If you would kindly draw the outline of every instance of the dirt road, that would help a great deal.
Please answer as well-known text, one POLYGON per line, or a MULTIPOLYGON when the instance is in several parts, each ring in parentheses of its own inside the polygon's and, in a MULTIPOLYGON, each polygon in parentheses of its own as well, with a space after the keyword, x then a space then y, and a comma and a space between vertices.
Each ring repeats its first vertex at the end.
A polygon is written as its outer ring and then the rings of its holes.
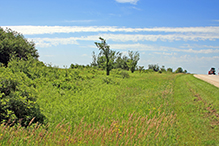
POLYGON ((214 85, 215 86, 219 88, 219 76, 217 75, 208 75, 198 74, 193 75, 197 78, 198 78, 207 82, 214 85))

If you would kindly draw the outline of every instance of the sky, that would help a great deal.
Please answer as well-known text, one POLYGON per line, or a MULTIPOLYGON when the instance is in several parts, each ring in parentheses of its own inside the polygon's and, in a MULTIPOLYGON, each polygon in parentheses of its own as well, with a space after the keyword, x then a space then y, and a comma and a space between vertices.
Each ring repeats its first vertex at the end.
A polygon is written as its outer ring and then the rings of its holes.
POLYGON ((69 67, 71 63, 85 65, 92 63, 92 52, 100 53, 94 42, 100 42, 99 37, 104 38, 112 50, 121 52, 125 55, 128 55, 128 51, 138 51, 140 55, 139 66, 143 66, 146 70, 149 64, 157 64, 166 68, 172 68, 174 72, 179 66, 191 73, 206 74, 211 67, 216 67, 216 74, 219 70, 219 0, 123 0, 31 0, 1 0, 0 15, 0 25, 3 29, 8 28, 23 34, 26 39, 34 42, 40 55, 39 60, 45 63, 61 67, 69 67))

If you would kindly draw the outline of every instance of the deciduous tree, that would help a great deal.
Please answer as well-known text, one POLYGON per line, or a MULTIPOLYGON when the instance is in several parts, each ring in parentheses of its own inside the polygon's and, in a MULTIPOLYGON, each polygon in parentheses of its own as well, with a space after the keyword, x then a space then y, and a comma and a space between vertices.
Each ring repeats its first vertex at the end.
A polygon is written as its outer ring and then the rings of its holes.
POLYGON ((134 72, 138 62, 140 58, 140 56, 138 52, 133 53, 135 52, 132 51, 129 51, 128 54, 129 54, 129 58, 127 64, 132 73, 134 72))
POLYGON ((33 42, 29 42, 28 40, 24 38, 24 36, 17 32, 13 31, 12 30, 7 28, 8 29, 2 30, 4 29, 0 28, 0 62, 7 66, 8 63, 11 57, 11 54, 15 54, 15 56, 21 59, 25 59, 29 58, 26 56, 30 55, 34 57, 34 58, 38 58, 39 56, 36 49, 35 50, 35 45, 33 42))
POLYGON ((104 41, 104 39, 100 37, 99 39, 101 40, 101 43, 99 43, 95 42, 96 46, 98 47, 100 51, 99 55, 102 57, 101 55, 104 55, 105 59, 105 63, 104 65, 106 70, 106 74, 109 75, 110 73, 110 71, 113 67, 114 61, 116 57, 115 54, 116 56, 116 52, 111 50, 109 44, 108 46, 105 39, 104 41))

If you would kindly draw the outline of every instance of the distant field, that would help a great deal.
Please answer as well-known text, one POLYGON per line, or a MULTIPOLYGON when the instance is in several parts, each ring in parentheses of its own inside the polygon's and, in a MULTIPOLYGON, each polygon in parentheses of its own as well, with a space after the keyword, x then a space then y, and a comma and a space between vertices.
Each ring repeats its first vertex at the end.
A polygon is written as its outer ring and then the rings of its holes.
MULTIPOLYGON (((1 133, 0 135, 1 145, 71 145, 75 144, 80 145, 158 145, 215 145, 219 144, 219 92, 218 88, 196 78, 192 75, 183 74, 161 73, 141 73, 137 72, 131 73, 126 71, 116 70, 112 70, 109 77, 105 76, 105 71, 90 68, 78 69, 60 69, 47 67, 41 70, 41 74, 45 73, 49 75, 40 75, 32 81, 36 84, 36 90, 38 94, 37 102, 40 106, 43 113, 47 118, 48 126, 42 126, 34 125, 27 129, 19 128, 7 128, 2 124, 0 128, 1 133), (125 79, 121 76, 121 72, 127 72, 130 77, 125 79)), ((30 73, 35 72, 40 69, 33 69, 30 73)))

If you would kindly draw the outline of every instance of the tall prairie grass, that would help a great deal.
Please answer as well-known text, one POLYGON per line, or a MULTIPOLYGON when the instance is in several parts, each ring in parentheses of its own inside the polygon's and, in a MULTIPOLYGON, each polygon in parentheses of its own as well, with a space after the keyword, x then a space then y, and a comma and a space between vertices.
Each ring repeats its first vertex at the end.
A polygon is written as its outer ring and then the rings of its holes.
POLYGON ((164 113, 166 112, 156 114, 152 116, 152 111, 151 111, 145 118, 136 113, 130 113, 127 120, 124 119, 119 121, 113 120, 105 120, 103 124, 95 123, 89 124, 83 121, 84 118, 82 118, 80 123, 72 127, 69 123, 65 123, 65 119, 60 123, 53 129, 47 130, 51 127, 42 127, 41 125, 35 124, 28 128, 24 128, 20 126, 11 127, 5 123, 0 126, 0 140, 4 141, 3 145, 67 145, 150 145, 154 144, 159 145, 167 145, 172 143, 176 143, 176 139, 171 138, 174 132, 174 127, 176 123, 176 115, 173 111, 169 114, 164 113))

